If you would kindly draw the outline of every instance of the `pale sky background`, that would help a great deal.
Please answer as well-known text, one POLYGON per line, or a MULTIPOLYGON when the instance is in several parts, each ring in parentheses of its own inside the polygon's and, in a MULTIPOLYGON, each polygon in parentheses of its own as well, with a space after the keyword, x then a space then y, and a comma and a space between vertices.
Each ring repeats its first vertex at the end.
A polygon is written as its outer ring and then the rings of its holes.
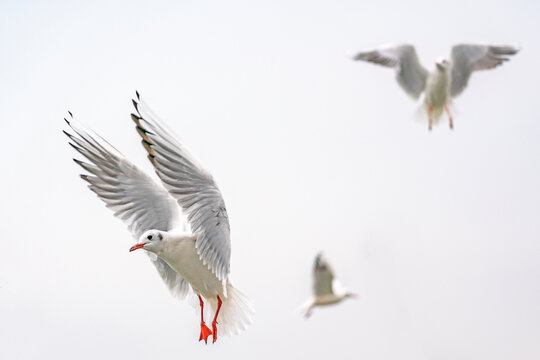
POLYGON ((540 111, 539 107, 540 55, 540 6, 538 1, 290 1, 62 2, 0 1, 0 113, 3 147, 0 216, 2 227, 0 274, 0 357, 4 359, 299 359, 353 358, 358 359, 540 359, 540 111), (68 109, 142 168, 151 170, 129 116, 136 89, 214 176, 225 198, 232 229, 232 278, 236 286, 252 298, 258 310, 252 326, 240 336, 221 338, 213 346, 198 342, 199 318, 187 302, 173 300, 145 254, 127 252, 134 241, 124 226, 84 184, 62 131, 68 109), (456 100, 455 131, 450 131, 446 120, 429 134, 426 124, 413 119, 418 106, 398 87, 391 70, 349 60, 357 51, 395 40, 415 43, 423 65, 431 69, 437 56, 447 56, 456 42, 520 43, 522 51, 499 69, 474 74, 466 91, 456 100), (344 285, 360 294, 360 299, 317 310, 308 322, 293 311, 310 295, 312 257, 323 249, 344 285))

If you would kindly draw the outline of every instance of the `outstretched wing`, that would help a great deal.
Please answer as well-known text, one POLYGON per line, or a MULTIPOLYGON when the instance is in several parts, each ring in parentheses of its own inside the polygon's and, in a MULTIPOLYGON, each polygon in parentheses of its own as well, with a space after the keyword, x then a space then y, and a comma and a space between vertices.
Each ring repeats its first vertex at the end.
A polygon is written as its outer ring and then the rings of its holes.
POLYGON ((137 92, 137 100, 133 100, 137 114, 132 114, 132 118, 137 125, 136 129, 142 138, 142 144, 148 153, 148 157, 165 187, 186 213, 193 232, 197 234, 196 247, 199 255, 204 264, 225 284, 230 268, 230 228, 226 208, 220 192, 210 173, 203 169, 196 159, 174 138, 172 134, 140 98, 137 92))
POLYGON ((313 288, 313 292, 315 296, 331 295, 334 293, 333 288, 334 274, 329 264, 320 252, 316 257, 314 263, 313 275, 314 279, 313 288))
POLYGON ((388 67, 396 69, 396 79, 405 92, 413 98, 417 100, 425 88, 426 80, 428 76, 428 72, 420 63, 415 49, 412 45, 406 44, 390 44, 374 50, 359 53, 352 59, 366 61, 382 65, 388 67))
POLYGON ((509 60, 509 56, 515 54, 520 50, 516 47, 508 45, 486 45, 464 44, 460 44, 453 47, 451 53, 451 83, 450 87, 451 96, 454 97, 458 95, 464 90, 473 71, 491 69, 500 65, 509 60))
MULTIPOLYGON (((124 157, 120 152, 98 135, 88 130, 81 124, 72 119, 66 121, 76 135, 63 131, 70 140, 69 144, 90 161, 86 162, 75 159, 73 160, 90 174, 81 174, 81 178, 89 183, 89 188, 114 211, 114 215, 120 218, 128 227, 134 238, 138 239, 145 231, 152 229, 167 231, 180 226, 181 219, 178 206, 163 187, 124 157)), ((172 293, 180 298, 184 298, 189 289, 189 284, 162 260, 154 256, 150 256, 160 275, 172 293)))

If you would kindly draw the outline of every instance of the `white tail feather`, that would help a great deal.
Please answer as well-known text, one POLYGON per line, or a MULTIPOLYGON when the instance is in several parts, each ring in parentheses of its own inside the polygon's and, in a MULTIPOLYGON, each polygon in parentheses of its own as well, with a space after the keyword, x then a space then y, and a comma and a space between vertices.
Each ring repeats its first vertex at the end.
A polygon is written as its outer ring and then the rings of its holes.
MULTIPOLYGON (((254 310, 250 300, 241 292, 232 285, 233 284, 227 283, 227 297, 222 299, 222 305, 217 319, 218 325, 217 324, 218 336, 228 336, 238 334, 244 330, 251 324, 254 310)), ((211 323, 212 320, 217 309, 217 298, 205 298, 206 302, 209 306, 205 307, 207 311, 205 315, 207 323, 211 323)))
MULTIPOLYGON (((251 324, 254 311, 251 301, 241 292, 228 282, 227 287, 227 297, 222 300, 222 305, 217 319, 218 323, 218 336, 226 336, 235 335, 246 329, 251 324)), ((217 309, 217 297, 207 298, 205 296, 204 301, 205 305, 204 310, 204 320, 209 327, 217 309)), ((200 316, 200 307, 197 294, 191 291, 187 301, 195 310, 197 316, 200 316)))

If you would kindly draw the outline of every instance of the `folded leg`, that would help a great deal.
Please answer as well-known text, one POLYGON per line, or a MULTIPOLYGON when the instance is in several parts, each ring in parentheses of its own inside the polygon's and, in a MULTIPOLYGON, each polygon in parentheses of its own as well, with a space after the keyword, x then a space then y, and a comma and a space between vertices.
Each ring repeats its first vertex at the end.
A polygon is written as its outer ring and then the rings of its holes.
POLYGON ((201 315, 201 329, 199 341, 204 340, 207 344, 207 340, 210 335, 212 335, 212 330, 211 330, 205 325, 204 318, 204 303, 200 295, 198 295, 199 301, 200 301, 201 315))
POLYGON ((222 303, 221 299, 220 299, 219 295, 217 295, 218 305, 217 310, 215 314, 214 318, 212 322, 212 327, 213 341, 214 343, 217 339, 217 323, 218 325, 217 319, 222 303))

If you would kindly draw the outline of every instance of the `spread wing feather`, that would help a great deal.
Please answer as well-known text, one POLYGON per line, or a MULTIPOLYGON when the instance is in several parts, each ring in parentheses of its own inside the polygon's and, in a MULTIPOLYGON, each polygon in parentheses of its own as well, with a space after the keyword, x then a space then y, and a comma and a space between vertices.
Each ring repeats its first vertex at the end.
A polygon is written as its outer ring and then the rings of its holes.
MULTIPOLYGON (((66 121, 75 134, 64 131, 65 135, 69 138, 71 146, 86 158, 89 162, 73 159, 76 163, 89 173, 80 175, 82 179, 89 183, 89 188, 113 211, 115 216, 121 219, 128 227, 133 236, 137 240, 146 231, 152 229, 167 231, 171 230, 182 224, 178 205, 163 187, 124 157, 119 151, 98 135, 87 129, 81 124, 72 119, 66 121)), ((171 292, 179 298, 184 298, 189 290, 189 284, 162 260, 155 256, 150 256, 161 277, 171 292)))
POLYGON ((133 100, 137 114, 132 114, 132 118, 136 124, 136 129, 142 139, 142 143, 147 152, 148 156, 164 186, 187 215, 192 230, 197 236, 196 245, 198 253, 204 264, 225 284, 230 268, 230 228, 226 208, 220 192, 210 173, 203 169, 197 160, 173 137, 172 133, 158 118, 140 98, 137 92, 137 100, 133 100))
POLYGON ((331 295, 334 293, 333 288, 334 274, 329 264, 320 252, 316 257, 314 263, 313 276, 314 280, 313 285, 313 292, 315 296, 331 295))
POLYGON ((460 44, 453 47, 451 53, 451 81, 450 90, 452 98, 458 96, 466 87, 473 71, 491 69, 503 64, 504 62, 509 60, 509 56, 516 54, 519 50, 518 48, 510 45, 487 45, 465 44, 460 44))
POLYGON ((353 59, 366 61, 378 64, 387 67, 396 69, 396 79, 405 92, 414 99, 418 99, 425 88, 428 72, 420 63, 415 49, 412 45, 406 44, 390 44, 377 49, 358 53, 353 59))

